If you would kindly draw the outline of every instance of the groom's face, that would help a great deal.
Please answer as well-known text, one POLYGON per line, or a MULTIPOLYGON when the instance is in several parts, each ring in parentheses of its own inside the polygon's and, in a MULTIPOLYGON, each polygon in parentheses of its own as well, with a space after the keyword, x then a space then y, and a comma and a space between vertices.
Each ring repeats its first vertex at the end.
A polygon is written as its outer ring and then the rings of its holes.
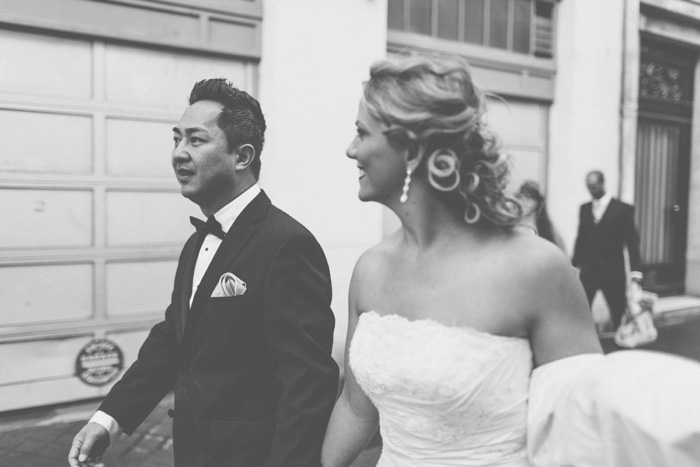
POLYGON ((199 205, 204 212, 216 212, 230 200, 235 192, 237 177, 236 167, 240 156, 236 149, 230 150, 225 133, 218 125, 218 118, 223 106, 213 101, 198 101, 186 109, 180 121, 173 129, 174 146, 172 154, 172 165, 181 188, 182 195, 199 205))

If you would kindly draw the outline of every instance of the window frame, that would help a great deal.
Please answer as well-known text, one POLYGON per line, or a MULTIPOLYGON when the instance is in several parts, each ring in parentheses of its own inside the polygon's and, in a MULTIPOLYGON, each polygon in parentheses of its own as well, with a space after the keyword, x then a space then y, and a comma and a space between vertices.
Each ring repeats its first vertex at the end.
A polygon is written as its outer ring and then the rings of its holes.
MULTIPOLYGON (((491 11, 494 0, 483 0, 481 39, 479 43, 467 41, 466 36, 466 4, 466 0, 459 0, 458 8, 457 39, 445 39, 440 37, 439 18, 439 7, 441 0, 427 0, 430 5, 430 34, 410 32, 410 10, 411 2, 417 0, 393 0, 400 4, 403 16, 400 22, 402 24, 401 29, 396 29, 387 21, 387 28, 390 33, 401 32, 428 37, 444 41, 483 47, 489 49, 504 50, 515 54, 531 56, 541 58, 554 58, 554 34, 552 38, 552 44, 548 57, 540 55, 542 51, 537 49, 537 37, 538 27, 537 4, 541 2, 550 4, 554 7, 558 0, 530 0, 529 38, 528 51, 524 52, 514 50, 515 19, 515 4, 517 0, 503 0, 507 6, 506 15, 507 31, 506 29, 505 47, 491 45, 491 11)), ((554 9, 551 18, 551 30, 556 31, 556 9, 554 9)), ((392 23, 396 22, 395 18, 392 23)))

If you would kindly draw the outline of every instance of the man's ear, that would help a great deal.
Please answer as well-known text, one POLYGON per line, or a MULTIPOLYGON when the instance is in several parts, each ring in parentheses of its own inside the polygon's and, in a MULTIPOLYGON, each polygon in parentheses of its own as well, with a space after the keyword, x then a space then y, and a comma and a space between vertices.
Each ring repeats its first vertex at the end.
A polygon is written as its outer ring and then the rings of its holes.
POLYGON ((237 148, 236 154, 237 152, 238 160, 236 166, 236 170, 243 170, 250 166, 256 156, 256 152, 254 148, 251 144, 243 144, 237 148))

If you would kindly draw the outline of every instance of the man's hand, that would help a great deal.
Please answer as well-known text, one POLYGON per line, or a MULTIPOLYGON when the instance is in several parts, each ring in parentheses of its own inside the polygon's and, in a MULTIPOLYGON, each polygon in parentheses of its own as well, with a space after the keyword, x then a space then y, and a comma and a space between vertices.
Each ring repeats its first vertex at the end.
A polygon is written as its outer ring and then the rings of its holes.
POLYGON ((654 307, 656 301, 654 297, 644 295, 639 299, 639 304, 643 311, 648 311, 653 313, 654 307))
POLYGON ((68 457, 70 467, 81 467, 85 466, 87 462, 97 462, 110 444, 109 433, 104 427, 97 423, 91 422, 84 426, 74 438, 68 457))

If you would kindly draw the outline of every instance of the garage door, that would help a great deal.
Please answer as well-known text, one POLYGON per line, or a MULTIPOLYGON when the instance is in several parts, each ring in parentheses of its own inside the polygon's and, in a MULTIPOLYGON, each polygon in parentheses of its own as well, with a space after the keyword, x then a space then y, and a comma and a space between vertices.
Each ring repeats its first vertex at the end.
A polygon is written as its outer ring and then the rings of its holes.
POLYGON ((103 395, 111 385, 93 386, 76 377, 76 359, 88 342, 106 337, 120 349, 125 367, 131 363, 151 324, 160 319, 169 300, 179 250, 191 231, 188 215, 201 215, 197 207, 181 197, 170 166, 173 127, 187 104, 187 97, 194 82, 207 77, 225 77, 247 91, 255 91, 256 65, 254 61, 196 54, 82 37, 0 28, 0 220, 0 338, 0 411, 103 395))

